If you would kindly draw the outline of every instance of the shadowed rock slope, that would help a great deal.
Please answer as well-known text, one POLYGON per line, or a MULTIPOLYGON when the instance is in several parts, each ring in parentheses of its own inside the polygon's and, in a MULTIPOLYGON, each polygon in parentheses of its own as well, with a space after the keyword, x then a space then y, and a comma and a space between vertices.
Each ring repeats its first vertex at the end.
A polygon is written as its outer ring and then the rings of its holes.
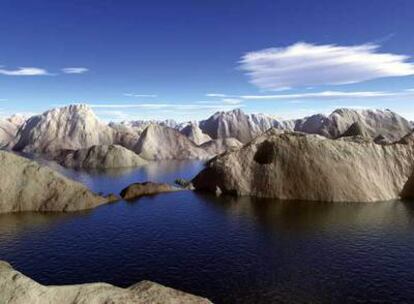
POLYGON ((219 191, 241 196, 246 195, 292 200, 326 201, 331 202, 347 201, 352 202, 366 202, 390 200, 399 198, 402 190, 414 168, 414 146, 397 144, 383 146, 368 142, 361 143, 327 139, 317 135, 307 135, 300 133, 286 133, 282 134, 278 131, 270 130, 263 135, 257 138, 239 150, 223 154, 210 161, 208 165, 193 181, 195 189, 213 192, 219 191))
POLYGON ((124 168, 141 166, 147 164, 148 162, 132 151, 118 145, 100 145, 96 146, 93 146, 87 149, 71 150, 64 150, 54 159, 65 167, 74 168, 92 168, 101 169, 124 168))
POLYGON ((35 162, 5 151, 0 151, 0 213, 28 211, 72 211, 90 209, 113 200, 115 197, 102 197, 92 192, 81 184, 71 180, 46 167, 41 166, 35 162))
POLYGON ((125 289, 104 283, 94 283, 78 285, 54 286, 45 286, 38 283, 27 277, 15 270, 6 262, 0 261, 0 303, 15 304, 29 304, 33 303, 52 304, 137 304, 200 304, 212 304, 209 300, 186 293, 151 282, 147 281, 143 281, 125 289))

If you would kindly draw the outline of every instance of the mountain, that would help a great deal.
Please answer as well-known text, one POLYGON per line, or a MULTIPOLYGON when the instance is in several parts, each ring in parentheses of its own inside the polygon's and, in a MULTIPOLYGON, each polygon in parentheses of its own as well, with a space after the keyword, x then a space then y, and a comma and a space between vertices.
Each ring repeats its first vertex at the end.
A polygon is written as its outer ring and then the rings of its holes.
POLYGON ((272 117, 261 114, 245 114, 240 108, 235 110, 226 112, 218 112, 216 113, 206 120, 200 121, 199 126, 203 133, 208 134, 213 139, 233 137, 243 143, 246 143, 267 130, 273 127, 283 129, 294 129, 294 123, 290 121, 279 121, 272 117))
POLYGON ((209 141, 211 141, 211 137, 208 135, 202 132, 202 131, 196 123, 190 123, 184 127, 179 131, 197 145, 200 145, 209 141))
POLYGON ((134 151, 144 158, 150 160, 179 159, 177 160, 192 159, 206 159, 212 156, 199 147, 189 139, 177 130, 168 127, 164 127, 159 125, 150 124, 143 132, 134 148, 134 151))
POLYGON ((71 105, 66 107, 49 110, 40 115, 34 116, 27 120, 20 129, 17 135, 17 143, 13 146, 13 150, 33 153, 48 154, 53 154, 57 151, 64 149, 69 149, 73 150, 90 147, 94 145, 108 145, 113 143, 115 131, 104 123, 99 121, 89 106, 85 105, 71 105))
POLYGON ((213 155, 221 154, 227 151, 230 151, 238 149, 242 147, 243 145, 241 142, 234 138, 221 138, 219 139, 211 140, 200 145, 200 147, 210 154, 213 155))
POLYGON ((102 197, 92 192, 81 184, 71 180, 48 168, 39 165, 35 162, 6 151, 0 151, 0 172, 4 173, 0 175, 0 213, 28 211, 72 211, 90 209, 113 199, 102 197))
POLYGON ((400 139, 412 130, 412 125, 409 121, 397 114, 389 110, 365 110, 343 109, 337 109, 328 116, 320 114, 314 115, 297 121, 294 130, 306 133, 322 135, 329 138, 337 138, 344 135, 353 124, 357 123, 358 129, 374 140, 391 143, 400 139))
POLYGON ((0 120, 0 148, 9 148, 13 143, 16 137, 18 131, 25 121, 25 117, 18 115, 14 115, 9 118, 0 120))
POLYGON ((141 166, 147 164, 148 162, 132 151, 118 145, 97 145, 89 148, 76 150, 63 150, 54 158, 57 162, 66 167, 73 168, 90 168, 101 169, 124 168, 141 166))
POLYGON ((378 145, 374 143, 361 143, 330 139, 317 135, 311 135, 300 133, 280 133, 280 131, 270 130, 242 148, 233 152, 228 152, 213 159, 201 173, 192 181, 195 189, 213 192, 221 192, 241 196, 246 195, 291 200, 321 201, 336 202, 362 202, 385 201, 399 198, 403 189, 414 169, 414 145, 378 145))

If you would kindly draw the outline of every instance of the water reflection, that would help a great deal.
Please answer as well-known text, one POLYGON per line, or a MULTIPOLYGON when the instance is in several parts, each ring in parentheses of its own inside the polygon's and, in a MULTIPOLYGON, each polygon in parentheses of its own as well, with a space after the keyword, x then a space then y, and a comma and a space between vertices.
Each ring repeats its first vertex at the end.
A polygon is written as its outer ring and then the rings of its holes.
POLYGON ((413 225, 414 213, 414 202, 408 202, 394 201, 370 203, 332 203, 300 201, 285 201, 279 200, 248 197, 236 197, 226 196, 216 197, 212 195, 203 195, 199 198, 206 203, 211 204, 227 213, 231 216, 244 216, 253 219, 259 224, 272 229, 296 230, 300 231, 321 230, 334 231, 338 229, 350 227, 357 229, 381 229, 386 230, 392 227, 394 231, 398 227, 402 228, 413 225))

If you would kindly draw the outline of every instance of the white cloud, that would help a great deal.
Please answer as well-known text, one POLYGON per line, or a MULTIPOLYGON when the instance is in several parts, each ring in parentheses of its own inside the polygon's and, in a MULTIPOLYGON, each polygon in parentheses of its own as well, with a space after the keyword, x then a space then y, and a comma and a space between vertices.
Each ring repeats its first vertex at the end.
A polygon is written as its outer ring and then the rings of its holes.
POLYGON ((398 96, 404 94, 400 92, 394 92, 372 91, 356 91, 352 92, 332 91, 324 91, 320 92, 310 93, 288 94, 266 95, 244 95, 239 97, 247 100, 279 100, 302 99, 309 99, 313 98, 322 99, 328 99, 351 98, 370 98, 387 97, 398 96))
POLYGON ((122 95, 129 97, 146 98, 155 98, 159 96, 155 94, 135 94, 129 93, 125 93, 122 95))
POLYGON ((66 74, 81 74, 85 73, 89 71, 89 69, 84 67, 67 67, 62 69, 62 72, 66 74))
POLYGON ((1 68, 0 69, 0 75, 13 76, 36 76, 53 75, 49 73, 44 69, 32 67, 20 67, 14 70, 9 70, 1 68))
POLYGON ((256 51, 245 54, 240 61, 240 68, 248 73, 251 79, 251 83, 263 89, 274 90, 297 87, 306 87, 320 85, 335 85, 355 83, 378 78, 414 75, 414 64, 408 61, 409 56, 386 53, 378 53, 378 45, 367 44, 354 46, 322 45, 316 45, 305 43, 298 43, 284 48, 273 48, 256 51))
POLYGON ((219 93, 209 93, 204 96, 211 97, 229 97, 228 95, 219 93))

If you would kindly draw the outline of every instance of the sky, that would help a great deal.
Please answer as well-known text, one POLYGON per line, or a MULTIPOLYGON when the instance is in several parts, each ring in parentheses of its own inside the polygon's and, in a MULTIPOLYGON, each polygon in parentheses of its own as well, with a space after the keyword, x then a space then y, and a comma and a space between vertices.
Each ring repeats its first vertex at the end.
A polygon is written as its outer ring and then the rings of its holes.
POLYGON ((48 109, 75 103, 88 103, 100 118, 109 121, 171 118, 181 121, 203 119, 217 111, 240 108, 249 113, 264 113, 286 119, 297 118, 317 113, 328 113, 338 107, 391 109, 414 121, 414 0, 353 0, 343 1, 321 0, 210 0, 206 1, 188 0, 117 1, 101 0, 1 0, 0 5, 0 116, 8 116, 14 113, 29 115, 40 113, 48 109))

